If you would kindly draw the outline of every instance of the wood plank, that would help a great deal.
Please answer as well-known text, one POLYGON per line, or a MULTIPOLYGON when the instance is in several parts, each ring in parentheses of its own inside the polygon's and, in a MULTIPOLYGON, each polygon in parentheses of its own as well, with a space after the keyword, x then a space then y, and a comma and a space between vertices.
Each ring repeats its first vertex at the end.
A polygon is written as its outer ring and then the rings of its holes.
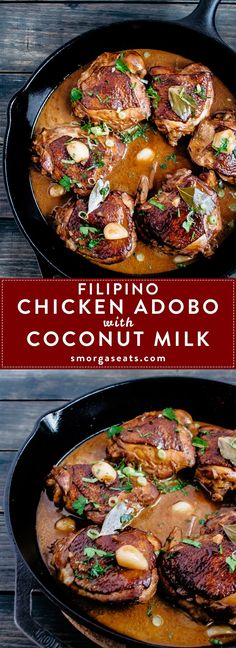
MULTIPOLYGON (((167 370, 125 370, 77 370, 39 370, 35 371, 27 370, 5 370, 0 372, 0 397, 2 401, 21 400, 27 399, 30 411, 32 400, 43 400, 45 403, 45 411, 51 407, 50 400, 54 401, 59 400, 63 401, 76 399, 82 395, 97 389, 116 383, 129 380, 147 377, 174 376, 196 377, 216 380, 236 384, 236 371, 232 370, 167 370)), ((17 427, 17 419, 15 418, 16 425, 17 427)))
POLYGON ((0 452, 0 513, 2 513, 4 508, 4 495, 5 487, 8 475, 16 453, 9 451, 11 452, 0 452))
POLYGON ((0 277, 41 277, 41 275, 35 255, 31 247, 26 239, 20 231, 13 219, 6 219, 2 218, 0 222, 1 257, 0 260, 0 277))
MULTIPOLYGON (((134 18, 133 5, 122 2, 118 3, 59 3, 55 2, 43 4, 39 7, 37 3, 10 3, 2 2, 1 7, 0 46, 2 54, 1 69, 7 71, 31 72, 52 52, 76 35, 84 32, 93 27, 97 27, 122 20, 134 18), (27 11, 27 24, 22 19, 27 11), (61 18, 63 14, 63 22, 61 18)), ((136 6, 135 18, 145 18, 176 19, 186 16, 189 12, 190 7, 185 3, 170 3, 166 2, 159 4, 140 3, 136 6)), ((232 46, 235 44, 235 36, 236 4, 227 4, 220 6, 217 13, 217 23, 220 34, 225 41, 232 46)))
MULTIPOLYGON (((71 648, 78 648, 78 646, 85 648, 94 648, 94 643, 87 639, 75 630, 63 616, 61 612, 50 601, 40 594, 35 594, 33 597, 33 617, 44 627, 45 627, 53 634, 71 648)), ((21 633, 21 631, 13 624, 14 604, 13 594, 0 594, 0 641, 1 648, 27 648, 31 648, 36 645, 21 633)))
MULTIPOLYGON (((26 74, 17 73, 17 74, 12 73, 10 74, 0 74, 0 143, 2 145, 7 123, 7 108, 11 98, 13 97, 13 95, 19 91, 28 79, 28 75, 26 74)), ((0 202, 2 198, 1 193, 1 187, 0 190, 0 202)))
MULTIPOLYGON (((10 592, 14 591, 15 581, 15 556, 13 546, 10 540, 7 529, 5 523, 4 516, 1 512, 0 517, 0 545, 1 549, 0 554, 0 592, 6 591, 10 592)), ((2 608, 0 604, 0 620, 1 616, 2 608)), ((0 638, 1 636, 1 620, 0 622, 0 638)), ((0 643, 1 646, 1 640, 0 643)))
POLYGON ((0 451, 17 451, 19 447, 31 433, 38 419, 45 415, 49 411, 56 409, 62 406, 67 401, 43 401, 36 402, 0 402, 0 416, 1 422, 0 445, 0 451))

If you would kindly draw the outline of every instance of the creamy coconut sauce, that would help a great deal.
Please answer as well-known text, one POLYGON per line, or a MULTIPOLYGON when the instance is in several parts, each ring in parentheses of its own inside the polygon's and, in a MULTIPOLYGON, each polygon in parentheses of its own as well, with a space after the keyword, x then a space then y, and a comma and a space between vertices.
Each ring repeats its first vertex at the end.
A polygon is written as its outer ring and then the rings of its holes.
MULTIPOLYGON (((158 189, 166 174, 173 172, 182 167, 194 168, 186 149, 185 137, 175 148, 170 146, 164 136, 149 129, 145 134, 148 138, 147 142, 141 137, 127 146, 126 156, 118 164, 108 176, 112 190, 120 190, 135 195, 140 175, 149 174, 152 161, 137 161, 136 156, 139 151, 147 146, 153 149, 158 164, 154 182, 154 188, 158 189), (176 163, 167 159, 174 152, 177 158, 176 163)), ((130 258, 122 262, 106 266, 102 265, 110 270, 127 274, 146 274, 167 272, 176 269, 174 257, 138 241, 135 251, 130 258)), ((51 128, 61 124, 75 122, 75 117, 72 113, 69 95, 71 88, 75 86, 81 72, 77 70, 63 81, 51 95, 42 110, 35 125, 35 134, 43 128, 51 128)), ((44 217, 48 218, 54 207, 67 201, 69 194, 60 199, 50 197, 48 192, 51 180, 32 168, 30 172, 33 190, 38 206, 44 217)), ((225 237, 230 231, 236 217, 236 186, 224 184, 224 195, 220 199, 221 211, 223 223, 223 232, 221 238, 225 237)), ((159 50, 148 50, 150 56, 144 59, 148 67, 157 65, 181 68, 193 62, 191 60, 175 54, 159 50)), ((218 78, 214 76, 214 83, 215 97, 211 112, 224 109, 236 108, 236 100, 229 90, 218 78)), ((136 49, 142 54, 147 51, 142 49, 136 49)), ((196 174, 200 173, 199 167, 196 174)))
MULTIPOLYGON (((110 606, 94 602, 78 597, 78 605, 100 623, 121 633, 142 641, 175 646, 195 646, 210 645, 206 632, 206 626, 195 622, 186 614, 166 601, 157 594, 149 603, 141 604, 131 604, 123 606, 110 606), (152 622, 152 616, 159 615, 163 618, 163 624, 159 627, 155 627, 152 622), (151 616, 147 614, 151 607, 151 616)), ((164 543, 174 526, 181 526, 184 538, 188 535, 197 535, 202 527, 199 521, 208 514, 217 510, 216 505, 207 498, 200 489, 196 489, 190 485, 186 485, 183 490, 165 494, 161 494, 156 504, 147 508, 132 522, 132 526, 148 531, 152 531, 164 543), (173 511, 172 505, 180 501, 189 502, 193 510, 188 514, 173 511)), ((38 507, 36 527, 39 546, 43 559, 49 568, 50 558, 50 547, 54 541, 63 537, 64 533, 55 529, 55 523, 64 515, 70 515, 64 510, 59 512, 43 491, 38 507)), ((106 433, 102 432, 76 448, 61 461, 64 465, 87 462, 91 463, 104 458, 107 438, 106 433)), ((84 526, 85 522, 77 521, 78 529, 84 526)))

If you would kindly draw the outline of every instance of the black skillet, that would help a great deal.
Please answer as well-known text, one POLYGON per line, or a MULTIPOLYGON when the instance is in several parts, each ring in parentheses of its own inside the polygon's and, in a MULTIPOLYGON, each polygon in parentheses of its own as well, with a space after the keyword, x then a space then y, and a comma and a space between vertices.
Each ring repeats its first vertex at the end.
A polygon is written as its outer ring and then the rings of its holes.
MULTIPOLYGON (((141 413, 165 407, 169 405, 175 408, 182 408, 190 412, 194 418, 235 429, 236 393, 236 386, 209 380, 179 377, 155 377, 121 383, 104 388, 82 397, 59 410, 48 413, 37 422, 33 432, 18 454, 9 476, 6 492, 6 515, 8 528, 14 543, 17 556, 16 621, 23 631, 39 645, 49 648, 63 648, 62 644, 32 619, 30 599, 32 590, 39 589, 74 620, 100 635, 121 642, 122 648, 136 648, 146 646, 145 642, 136 641, 108 629, 91 619, 80 609, 78 599, 50 575, 41 558, 36 541, 35 524, 36 509, 45 478, 52 465, 56 463, 75 446, 82 442, 90 436, 105 428, 131 418, 141 413)), ((158 648, 158 644, 147 644, 152 647, 158 648)), ((235 643, 228 644, 235 647, 235 643)))
MULTIPOLYGON (((77 63, 85 65, 103 51, 113 51, 131 48, 150 48, 168 50, 208 65, 213 72, 220 77, 236 96, 236 81, 235 77, 236 55, 221 39, 216 30, 215 23, 215 12, 220 0, 200 0, 199 4, 190 16, 179 21, 143 20, 127 21, 92 30, 81 35, 68 43, 51 55, 38 69, 23 88, 11 101, 8 112, 8 127, 5 141, 4 160, 6 187, 15 218, 34 249, 42 266, 43 275, 50 277, 56 272, 67 277, 117 277, 123 275, 99 267, 66 249, 59 237, 55 234, 40 213, 33 196, 28 174, 30 140, 34 123, 45 101, 58 84, 75 69, 77 63)), ((230 275, 236 268, 236 229, 220 246, 211 259, 200 259, 190 266, 173 272, 155 275, 161 277, 217 277, 230 275)), ((139 10, 135 6, 135 14, 139 10)))

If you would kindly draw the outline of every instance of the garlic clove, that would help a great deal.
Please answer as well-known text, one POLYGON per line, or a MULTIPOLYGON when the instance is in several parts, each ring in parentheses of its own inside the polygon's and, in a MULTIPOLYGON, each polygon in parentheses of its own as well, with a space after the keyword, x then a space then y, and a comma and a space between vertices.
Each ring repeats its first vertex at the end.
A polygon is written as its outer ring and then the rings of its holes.
POLYGON ((155 153, 152 148, 146 147, 142 149, 137 153, 136 158, 137 160, 142 162, 146 161, 150 161, 154 159, 155 155, 155 153))
POLYGON ((117 240, 125 238, 128 238, 129 235, 127 230, 120 224, 118 223, 114 222, 112 223, 108 223, 105 227, 103 232, 105 239, 110 240, 117 240))
POLYGON ((112 483, 116 480, 117 474, 115 469, 107 462, 103 461, 99 461, 93 465, 91 469, 92 470, 92 474, 99 480, 97 481, 103 482, 108 484, 112 483))
POLYGON ((142 571, 146 571, 148 568, 148 564, 147 560, 140 550, 133 546, 134 545, 126 545, 120 546, 116 552, 116 559, 118 564, 123 567, 129 569, 133 569, 142 571))
POLYGON ((60 185, 55 183, 56 184, 52 183, 54 184, 51 184, 48 191, 49 191, 49 195, 52 197, 59 197, 65 194, 66 192, 63 186, 60 185))
POLYGON ((66 147, 68 153, 73 160, 77 163, 83 162, 88 160, 90 153, 88 146, 86 145, 82 142, 78 140, 71 140, 66 147))

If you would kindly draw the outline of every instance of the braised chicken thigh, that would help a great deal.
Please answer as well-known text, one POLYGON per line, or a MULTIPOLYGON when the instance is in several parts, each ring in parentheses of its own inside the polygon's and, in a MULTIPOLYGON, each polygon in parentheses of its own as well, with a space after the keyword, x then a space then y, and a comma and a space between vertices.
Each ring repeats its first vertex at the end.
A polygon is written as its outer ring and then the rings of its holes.
POLYGON ((129 528, 119 534, 99 537, 99 527, 90 526, 75 534, 71 534, 55 543, 52 549, 52 558, 51 563, 61 581, 81 595, 102 602, 144 602, 149 600, 155 593, 158 580, 156 565, 156 557, 154 551, 160 549, 160 544, 156 537, 149 533, 136 529, 129 528), (94 535, 95 539, 90 538, 94 535))
POLYGON ((119 192, 115 191, 108 194, 109 188, 107 184, 98 182, 93 191, 95 196, 102 192, 102 198, 106 198, 99 205, 97 200, 91 201, 92 192, 88 203, 85 199, 80 198, 76 201, 72 198, 64 205, 55 208, 52 214, 52 219, 57 232, 62 239, 66 242, 67 247, 79 253, 87 258, 98 260, 102 263, 109 264, 119 262, 130 256, 135 248, 136 238, 134 223, 132 218, 134 205, 133 198, 124 192, 119 192), (91 211, 88 211, 91 202, 91 211))
POLYGON ((167 175, 158 193, 150 198, 136 210, 135 219, 138 233, 144 241, 154 246, 163 246, 163 251, 182 254, 189 258, 193 257, 200 252, 206 256, 212 255, 216 236, 222 228, 219 201, 217 194, 206 182, 193 175, 190 169, 180 169, 171 175, 167 175))
POLYGON ((125 154, 126 148, 125 144, 116 136, 112 134, 97 137, 85 134, 83 130, 75 126, 66 125, 48 129, 44 129, 38 134, 33 142, 33 161, 40 169, 42 174, 50 175, 53 180, 59 183, 63 191, 70 191, 71 189, 80 196, 88 196, 94 185, 99 178, 104 178, 117 162, 121 160, 125 154))
POLYGON ((198 440, 196 444, 197 452, 197 461, 196 478, 200 483, 211 495, 213 501, 221 501, 227 496, 231 496, 236 503, 236 430, 229 430, 216 426, 201 426, 198 432, 198 440))
POLYGON ((236 183, 236 111, 230 110, 218 112, 213 116, 206 119, 199 125, 190 141, 188 149, 193 161, 200 166, 215 170, 223 180, 232 184, 236 183))
POLYGON ((74 114, 80 118, 90 118, 94 123, 105 122, 115 130, 121 131, 150 117, 150 100, 146 93, 145 85, 142 80, 146 73, 144 62, 142 56, 134 51, 119 53, 103 53, 90 65, 81 74, 76 88, 72 88, 70 97, 74 114))
POLYGON ((215 618, 219 622, 227 622, 234 626, 236 622, 236 571, 235 544, 232 540, 232 523, 236 529, 236 511, 229 509, 222 517, 221 511, 209 517, 203 528, 200 536, 192 538, 182 538, 179 528, 174 529, 165 547, 165 551, 160 554, 158 571, 162 588, 166 594, 170 598, 197 620, 206 623, 215 618))
POLYGON ((140 508, 154 504, 158 497, 158 492, 155 486, 143 476, 141 471, 136 473, 127 467, 117 470, 110 464, 104 461, 100 461, 92 465, 82 464, 59 466, 54 467, 47 479, 46 483, 48 491, 52 497, 56 506, 60 508, 64 506, 68 511, 88 519, 97 524, 102 524, 106 516, 117 503, 124 501, 128 504, 138 504, 140 508))
POLYGON ((152 117, 156 125, 157 129, 164 133, 172 146, 176 146, 179 140, 182 136, 191 134, 195 128, 204 118, 208 117, 214 97, 214 92, 212 79, 212 75, 209 69, 203 65, 194 63, 185 67, 180 70, 158 66, 152 67, 149 71, 151 78, 151 85, 147 92, 151 98, 152 108, 152 117))
POLYGON ((124 458, 126 462, 136 466, 141 465, 143 470, 148 474, 159 479, 166 479, 184 468, 194 466, 195 462, 195 451, 191 441, 192 437, 188 428, 192 422, 190 415, 181 410, 174 410, 171 408, 167 408, 162 411, 157 411, 146 413, 131 420, 123 424, 119 433, 108 440, 107 447, 107 454, 110 459, 114 461, 120 460, 124 458))

